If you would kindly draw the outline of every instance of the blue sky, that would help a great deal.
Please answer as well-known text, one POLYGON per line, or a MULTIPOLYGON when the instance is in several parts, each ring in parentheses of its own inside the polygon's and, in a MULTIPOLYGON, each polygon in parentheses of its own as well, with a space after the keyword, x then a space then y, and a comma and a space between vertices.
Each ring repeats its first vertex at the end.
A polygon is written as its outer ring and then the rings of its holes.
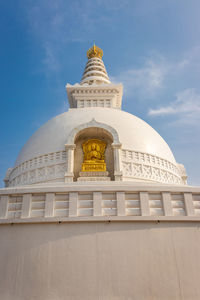
POLYGON ((43 124, 52 117, 68 109, 65 87, 66 82, 73 84, 80 81, 87 60, 86 51, 94 42, 104 50, 104 55, 103 59, 110 77, 114 82, 122 82, 124 86, 123 109, 138 116, 143 119, 156 129, 167 142, 172 150, 177 161, 185 165, 189 178, 188 182, 192 185, 200 185, 199 169, 200 165, 200 54, 200 0, 192 0, 89 0, 72 1, 64 0, 0 0, 0 35, 1 39, 0 56, 0 69, 1 115, 0 122, 1 134, 0 157, 0 179, 2 187, 5 173, 8 167, 12 167, 21 148, 32 134, 43 124))

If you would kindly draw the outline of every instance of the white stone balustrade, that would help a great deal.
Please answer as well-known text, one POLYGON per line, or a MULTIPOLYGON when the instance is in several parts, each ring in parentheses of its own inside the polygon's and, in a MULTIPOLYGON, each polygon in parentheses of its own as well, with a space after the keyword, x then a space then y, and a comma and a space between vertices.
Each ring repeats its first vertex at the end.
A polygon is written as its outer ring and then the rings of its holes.
POLYGON ((200 188, 194 187, 185 187, 157 185, 153 184, 144 186, 141 184, 133 185, 120 183, 118 184, 114 183, 82 185, 76 183, 61 185, 56 187, 50 186, 42 186, 1 189, 0 194, 0 223, 31 222, 38 222, 79 221, 94 221, 117 220, 122 221, 169 220, 200 221, 200 188))

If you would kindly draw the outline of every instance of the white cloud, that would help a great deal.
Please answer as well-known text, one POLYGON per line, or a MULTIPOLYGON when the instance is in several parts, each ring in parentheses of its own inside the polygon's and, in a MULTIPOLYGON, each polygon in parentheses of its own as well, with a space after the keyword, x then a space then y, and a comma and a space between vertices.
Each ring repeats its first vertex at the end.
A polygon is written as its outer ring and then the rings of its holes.
POLYGON ((155 92, 163 87, 163 83, 165 76, 168 71, 169 67, 161 56, 155 56, 155 57, 147 59, 146 60, 143 67, 136 69, 137 68, 132 68, 122 72, 117 76, 112 76, 110 81, 117 82, 122 82, 124 86, 124 90, 126 95, 128 96, 132 94, 140 96, 145 98, 154 96, 155 92))
POLYGON ((171 106, 167 106, 169 107, 163 107, 156 109, 150 109, 148 114, 151 115, 163 115, 172 114, 176 113, 176 110, 171 106))
POLYGON ((43 49, 44 53, 43 64, 43 71, 48 75, 50 70, 54 72, 60 70, 63 64, 61 60, 64 54, 64 49, 67 49, 67 44, 73 42, 80 43, 84 41, 83 31, 92 21, 89 17, 90 8, 87 13, 86 7, 90 4, 85 4, 84 8, 81 12, 81 6, 76 2, 70 2, 63 0, 41 0, 40 2, 36 1, 29 4, 26 11, 29 27, 33 35, 36 39, 39 44, 43 49))
MULTIPOLYGON (((170 60, 160 54, 154 54, 144 60, 143 64, 140 68, 136 68, 132 67, 128 69, 123 71, 116 76, 111 76, 111 80, 115 82, 122 82, 124 86, 125 93, 127 97, 132 96, 132 95, 140 100, 144 100, 149 99, 159 101, 159 96, 162 92, 164 96, 169 95, 169 90, 174 92, 174 94, 177 90, 186 89, 191 90, 191 84, 193 84, 193 88, 199 82, 200 68, 200 45, 193 48, 182 54, 180 52, 180 57, 175 61, 170 60)), ((175 109, 171 107, 161 107, 160 110, 152 110, 152 114, 166 114, 170 113, 173 114, 175 113, 175 109)))
MULTIPOLYGON (((72 42, 81 43, 87 41, 91 36, 93 37, 96 29, 99 29, 99 25, 106 24, 112 25, 111 17, 109 15, 98 13, 98 10, 102 9, 106 12, 112 12, 118 10, 125 9, 125 5, 119 0, 98 0, 92 1, 88 0, 82 1, 50 0, 38 0, 28 2, 26 9, 26 13, 30 30, 44 50, 44 60, 43 58, 44 72, 48 73, 50 71, 57 71, 64 65, 60 61, 64 51, 67 47, 67 44, 72 42)), ((125 1, 129 2, 131 1, 127 0, 125 1)))
POLYGON ((54 71, 54 72, 59 70, 61 66, 60 62, 57 55, 56 49, 53 47, 48 43, 45 46, 44 44, 45 56, 43 60, 43 63, 46 67, 48 71, 54 71))
POLYGON ((185 89, 184 91, 177 93, 174 102, 172 102, 167 106, 162 106, 156 109, 150 109, 148 113, 151 116, 175 115, 177 116, 176 124, 177 123, 182 123, 193 124, 200 121, 200 93, 198 93, 196 89, 191 88, 189 89, 185 89))

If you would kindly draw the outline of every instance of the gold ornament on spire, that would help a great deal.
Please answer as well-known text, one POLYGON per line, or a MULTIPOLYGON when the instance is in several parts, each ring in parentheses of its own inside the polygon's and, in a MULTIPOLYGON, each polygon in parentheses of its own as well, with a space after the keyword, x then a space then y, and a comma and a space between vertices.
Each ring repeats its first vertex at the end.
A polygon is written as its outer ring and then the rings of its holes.
POLYGON ((87 51, 87 55, 88 59, 96 57, 102 59, 103 54, 103 50, 98 47, 94 44, 92 48, 91 48, 87 51))

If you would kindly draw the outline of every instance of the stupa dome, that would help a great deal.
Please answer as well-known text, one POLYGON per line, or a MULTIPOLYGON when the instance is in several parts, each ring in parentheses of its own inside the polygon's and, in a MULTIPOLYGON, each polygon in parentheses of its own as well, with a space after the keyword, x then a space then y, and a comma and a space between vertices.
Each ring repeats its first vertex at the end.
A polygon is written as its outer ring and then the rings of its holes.
MULTIPOLYGON (((84 142, 88 139, 97 139, 104 140, 107 146, 101 160, 106 169, 106 176, 101 177, 101 180, 124 181, 149 181, 161 183, 178 184, 186 184, 186 175, 183 166, 176 163, 175 159, 168 145, 158 133, 149 125, 139 118, 131 114, 121 110, 122 96, 123 88, 122 84, 111 84, 102 60, 103 51, 95 45, 87 51, 88 60, 81 83, 73 85, 67 84, 67 91, 70 107, 69 111, 57 116, 49 121, 38 130, 33 135, 21 150, 15 164, 14 168, 9 169, 6 175, 5 181, 7 186, 15 186, 59 182, 77 181, 81 172, 84 158, 83 147, 84 142)), ((86 174, 85 180, 100 180, 99 173, 95 172, 86 174)), ((98 160, 97 164, 91 168, 98 168, 98 160)), ((94 149, 99 145, 93 145, 94 149)))
POLYGON ((50 120, 34 133, 22 149, 16 161, 15 166, 10 175, 10 184, 15 185, 47 182, 56 181, 64 181, 65 166, 67 159, 65 149, 66 143, 73 144, 77 134, 85 128, 90 128, 102 129, 111 133, 113 137, 112 143, 117 143, 121 144, 122 162, 125 180, 151 180, 161 182, 165 180, 164 177, 155 174, 147 178, 145 174, 139 173, 140 165, 148 169, 148 166, 157 170, 167 171, 174 183, 182 183, 179 168, 169 147, 160 135, 148 124, 139 118, 129 113, 113 108, 88 107, 88 108, 69 109, 69 111, 59 115, 50 120), (127 169, 130 162, 134 161, 139 170, 135 173, 127 169))
POLYGON ((118 134, 119 141, 122 145, 123 149, 133 150, 137 152, 147 153, 166 160, 174 164, 176 164, 174 157, 169 147, 162 137, 149 125, 141 119, 127 112, 115 109, 105 108, 99 108, 89 107, 91 108, 77 109, 71 109, 67 112, 61 114, 50 120, 39 129, 32 136, 22 149, 16 161, 15 166, 33 158, 51 153, 65 150, 65 145, 72 130, 80 126, 93 120, 97 122, 114 128, 118 134))

